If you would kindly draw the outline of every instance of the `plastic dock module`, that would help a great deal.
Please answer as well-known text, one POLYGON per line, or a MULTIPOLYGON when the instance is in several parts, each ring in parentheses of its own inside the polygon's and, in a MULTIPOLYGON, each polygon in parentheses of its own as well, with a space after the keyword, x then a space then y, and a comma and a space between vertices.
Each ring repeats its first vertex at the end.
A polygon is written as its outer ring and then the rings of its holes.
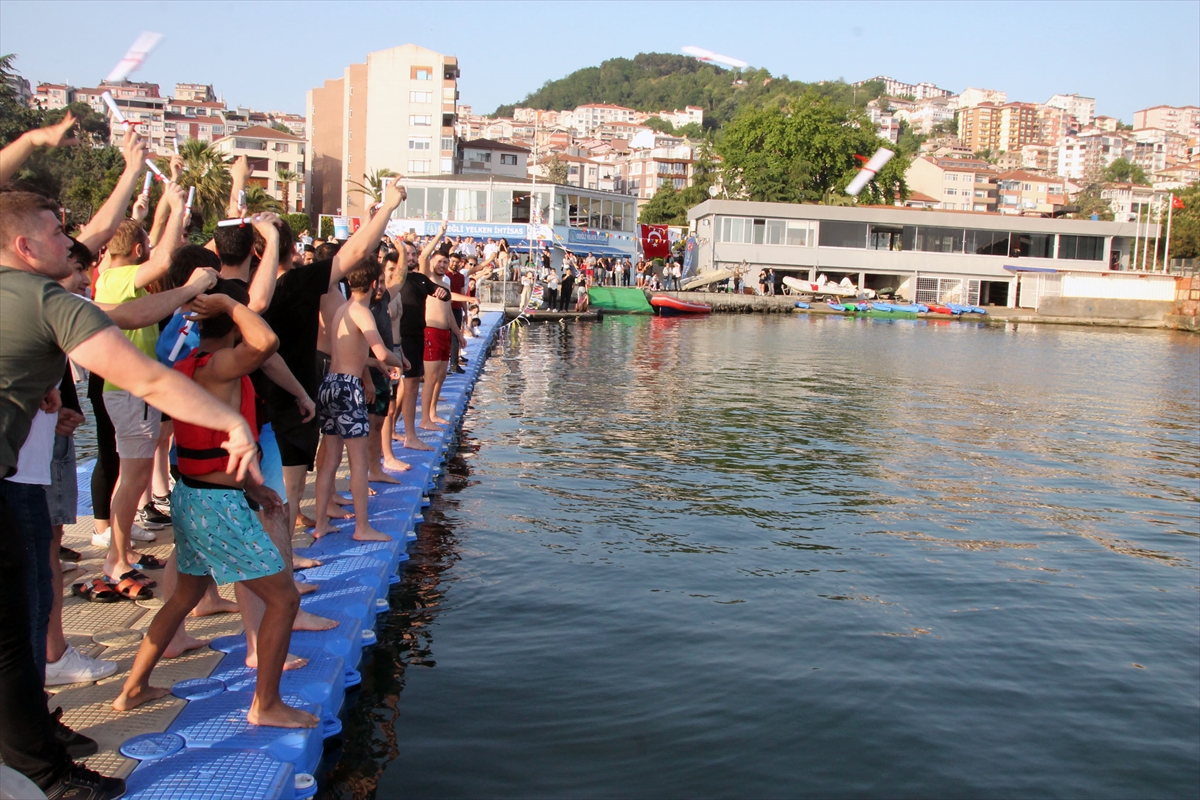
MULTIPOLYGON (((213 698, 191 701, 167 731, 181 736, 186 743, 186 751, 209 749, 222 750, 257 750, 268 754, 277 760, 291 764, 295 772, 313 773, 318 767, 323 749, 324 733, 321 725, 315 728, 286 728, 252 725, 245 719, 254 697, 250 692, 225 692, 213 698)), ((304 702, 298 697, 285 692, 282 699, 290 705, 321 717, 320 705, 304 702)), ((204 796, 189 792, 182 796, 193 797, 204 796)))
MULTIPOLYGON (((237 626, 212 628, 209 635, 220 634, 202 656, 186 656, 160 668, 173 694, 143 712, 121 717, 124 725, 89 763, 96 768, 113 764, 111 774, 128 769, 126 797, 150 800, 186 798, 245 800, 306 800, 318 792, 313 774, 323 754, 323 740, 342 731, 339 715, 347 690, 361 682, 360 664, 366 650, 379 641, 374 630, 379 614, 389 611, 387 596, 409 558, 406 548, 419 536, 419 525, 459 440, 458 432, 489 349, 503 323, 502 313, 484 313, 478 335, 464 350, 464 373, 448 375, 437 411, 453 423, 444 430, 418 432, 433 451, 396 450, 411 469, 393 474, 399 483, 371 483, 376 494, 367 501, 372 525, 393 537, 389 542, 353 541, 353 520, 334 522, 338 530, 295 552, 323 563, 295 574, 298 580, 317 585, 317 590, 301 598, 302 609, 337 622, 329 631, 292 633, 289 652, 310 659, 304 667, 282 673, 280 686, 285 702, 318 715, 321 723, 315 729, 288 729, 250 725, 246 720, 256 682, 256 671, 244 666, 246 638, 237 626)), ((63 616, 68 635, 97 647, 92 638, 121 642, 108 652, 135 653, 138 643, 130 631, 144 629, 158 606, 88 604, 68 600, 63 616)), ((68 724, 86 726, 87 712, 108 688, 101 685, 69 688, 60 693, 68 724)), ((90 478, 96 462, 89 461, 78 466, 79 515, 91 515, 90 478)), ((80 546, 81 531, 68 530, 68 546, 80 546)), ((161 558, 169 556, 170 532, 162 539, 161 558)), ((92 547, 84 557, 94 559, 100 552, 92 547)), ((87 531, 90 537, 91 520, 81 520, 87 531)))
POLYGON ((294 768, 291 764, 277 759, 268 753, 256 750, 224 750, 186 749, 178 754, 164 758, 142 762, 127 779, 126 800, 178 800, 182 798, 199 798, 229 800, 293 800, 296 796, 294 768))

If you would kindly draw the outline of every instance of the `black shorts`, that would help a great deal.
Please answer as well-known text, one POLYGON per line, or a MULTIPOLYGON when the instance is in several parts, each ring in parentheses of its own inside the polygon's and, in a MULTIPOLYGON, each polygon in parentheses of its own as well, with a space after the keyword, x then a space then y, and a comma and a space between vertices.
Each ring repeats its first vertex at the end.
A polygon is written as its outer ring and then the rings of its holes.
POLYGON ((329 373, 331 362, 331 355, 317 349, 316 354, 317 358, 316 361, 317 377, 318 385, 329 373))
POLYGON ((401 336, 401 350, 411 367, 403 372, 404 378, 419 378, 424 376, 424 333, 414 336, 401 336))
POLYGON ((267 406, 268 417, 275 435, 283 466, 305 466, 308 471, 313 471, 320 433, 316 417, 308 422, 302 422, 300 411, 289 395, 287 400, 281 397, 271 399, 279 401, 277 406, 269 402, 267 406))
POLYGON ((389 379, 379 370, 371 368, 370 373, 375 394, 374 402, 368 405, 368 414, 381 417, 386 415, 392 396, 392 388, 389 379))

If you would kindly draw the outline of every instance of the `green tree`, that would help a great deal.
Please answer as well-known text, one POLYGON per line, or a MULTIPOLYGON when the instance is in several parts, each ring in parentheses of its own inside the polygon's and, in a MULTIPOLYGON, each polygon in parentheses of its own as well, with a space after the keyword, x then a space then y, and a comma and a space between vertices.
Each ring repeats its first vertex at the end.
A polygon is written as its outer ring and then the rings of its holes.
POLYGON ((914 132, 910 124, 905 120, 900 120, 897 146, 898 152, 912 158, 916 157, 919 153, 921 144, 930 137, 924 134, 914 132))
POLYGON ((19 101, 15 91, 9 81, 19 76, 14 65, 17 58, 15 54, 0 55, 0 147, 7 145, 27 131, 40 126, 41 117, 38 112, 29 108, 19 101))
POLYGON ((546 162, 546 179, 551 183, 562 185, 567 185, 569 178, 569 168, 567 163, 559 159, 557 155, 552 155, 546 162))
POLYGON ((1099 184, 1094 184, 1087 187, 1075 197, 1073 204, 1079 208, 1078 212, 1066 216, 1078 219, 1091 219, 1094 213, 1099 220, 1110 221, 1114 220, 1111 203, 1101 197, 1101 190, 1099 184))
MULTIPOLYGON (((746 109, 729 125, 717 143, 717 149, 723 160, 722 169, 725 184, 731 194, 750 200, 773 202, 821 202, 829 192, 841 193, 863 166, 856 155, 868 158, 887 142, 877 136, 873 125, 859 113, 840 107, 821 95, 809 93, 796 102, 762 109, 746 109)), ((909 194, 903 177, 910 159, 898 153, 859 195, 857 202, 867 204, 890 203, 909 194)))
POLYGON ((276 176, 282 185, 282 205, 285 211, 289 210, 290 191, 292 182, 299 180, 300 176, 292 170, 280 167, 277 170, 276 176))
POLYGON ((293 132, 286 125, 277 122, 271 125, 271 129, 284 133, 290 134, 293 132))
POLYGON ((364 194, 369 200, 368 206, 382 202, 384 188, 388 178, 396 177, 397 173, 388 168, 378 168, 368 174, 364 174, 363 182, 350 180, 346 181, 353 187, 348 191, 364 194))
POLYGON ((232 179, 229 169, 230 164, 225 155, 214 149, 209 143, 194 139, 188 139, 180 143, 180 155, 183 161, 183 170, 179 184, 185 188, 195 187, 195 196, 193 200, 193 219, 198 214, 206 222, 220 220, 224 215, 232 186, 232 179))
MULTIPOLYGON (((1171 238, 1170 254, 1171 258, 1200 258, 1200 183, 1194 183, 1190 186, 1177 191, 1173 194, 1183 202, 1184 208, 1171 211, 1171 238)), ((1165 238, 1166 212, 1164 207, 1163 231, 1165 238)))
POLYGON ((305 231, 311 229, 311 220, 308 214, 302 213, 287 213, 282 216, 283 221, 287 224, 297 238, 305 231))
POLYGON ((283 209, 279 201, 257 184, 248 184, 245 189, 247 213, 252 214, 267 212, 281 213, 283 209))
POLYGON ((639 211, 638 222, 646 224, 660 224, 687 225, 687 208, 684 204, 681 195, 674 187, 672 182, 669 178, 656 192, 649 202, 643 205, 639 211))
POLYGON ((330 216, 325 216, 320 218, 320 223, 319 238, 326 241, 333 238, 335 230, 333 220, 330 216))
POLYGON ((675 129, 672 123, 659 117, 648 117, 642 124, 655 131, 667 134, 675 134, 675 129))
POLYGON ((1108 182, 1132 183, 1142 185, 1148 185, 1147 176, 1142 168, 1124 158, 1118 158, 1103 170, 1103 181, 1108 182))

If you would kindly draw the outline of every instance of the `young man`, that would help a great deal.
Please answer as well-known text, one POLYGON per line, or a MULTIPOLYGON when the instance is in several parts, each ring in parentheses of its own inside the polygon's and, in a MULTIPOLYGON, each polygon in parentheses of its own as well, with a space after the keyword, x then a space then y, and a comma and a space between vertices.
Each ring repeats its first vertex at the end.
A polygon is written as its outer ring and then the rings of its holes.
POLYGON ((425 386, 422 398, 422 416, 420 427, 426 430, 438 430, 449 424, 448 420, 437 415, 437 406, 441 389, 446 377, 451 351, 451 335, 463 347, 465 342, 451 309, 452 298, 466 300, 465 295, 456 295, 452 293, 446 274, 449 261, 448 255, 436 251, 423 266, 427 269, 426 276, 448 292, 445 300, 437 296, 426 297, 425 310, 425 338, 423 354, 425 381, 425 386))
MULTIPOLYGON (((278 689, 299 597, 282 557, 250 508, 250 502, 282 511, 280 497, 270 489, 227 473, 217 453, 225 438, 222 431, 180 421, 175 425, 180 476, 171 499, 179 575, 175 591, 154 619, 140 647, 126 684, 112 707, 122 712, 170 693, 168 688, 151 687, 149 677, 183 620, 215 580, 220 583, 241 582, 267 605, 258 633, 258 669, 255 694, 246 718, 251 724, 296 728, 316 727, 317 717, 284 704, 278 689)), ((209 295, 208 305, 224 312, 200 322, 200 349, 174 366, 177 371, 187 375, 228 408, 235 410, 255 429, 255 394, 249 376, 278 348, 278 340, 267 324, 245 305, 250 295, 238 282, 223 280, 209 295)))
MULTIPOLYGON (((447 223, 443 222, 437 235, 429 241, 418 257, 418 270, 409 272, 400 290, 403 311, 400 326, 402 352, 409 366, 404 370, 401 387, 401 412, 404 422, 404 432, 403 446, 407 449, 430 451, 434 448, 419 439, 416 432, 416 405, 421 382, 425 374, 424 355, 425 347, 426 303, 428 298, 433 297, 450 301, 450 291, 431 280, 426 273, 426 266, 434 250, 445 235, 447 223)), ((430 392, 428 383, 425 392, 430 392)))
MULTIPOLYGON (((387 427, 389 419, 394 428, 397 396, 392 381, 392 370, 381 370, 372 364, 368 369, 374 385, 373 403, 368 397, 368 415, 370 423, 368 481, 398 483, 397 479, 384 470, 406 471, 412 467, 394 456, 391 429, 387 427)), ((395 350, 395 327, 393 313, 398 314, 395 323, 399 322, 400 308, 397 295, 404 278, 404 268, 400 266, 401 252, 389 250, 384 257, 384 278, 376 284, 370 305, 381 339, 389 352, 395 350)))
POLYGON ((327 438, 328 454, 317 470, 317 521, 313 536, 319 537, 336 531, 325 512, 329 505, 343 444, 348 450, 351 475, 350 481, 355 514, 354 539, 362 541, 390 541, 391 537, 371 527, 368 517, 368 463, 367 440, 369 424, 362 378, 369 355, 373 355, 383 366, 405 368, 405 361, 384 346, 369 306, 374 287, 382 273, 382 267, 373 256, 368 256, 345 277, 352 296, 335 314, 331 327, 333 349, 330 371, 318 390, 320 427, 327 438))

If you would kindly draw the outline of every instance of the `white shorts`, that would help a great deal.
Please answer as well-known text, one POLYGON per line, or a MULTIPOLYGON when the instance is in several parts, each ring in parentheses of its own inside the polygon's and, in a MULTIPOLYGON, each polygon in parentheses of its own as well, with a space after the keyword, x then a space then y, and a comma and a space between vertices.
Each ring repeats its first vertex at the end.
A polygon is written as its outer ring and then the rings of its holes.
POLYGON ((122 458, 153 458, 160 433, 161 421, 161 411, 149 406, 146 402, 124 390, 113 390, 102 393, 105 407, 114 427, 118 454, 122 458))

